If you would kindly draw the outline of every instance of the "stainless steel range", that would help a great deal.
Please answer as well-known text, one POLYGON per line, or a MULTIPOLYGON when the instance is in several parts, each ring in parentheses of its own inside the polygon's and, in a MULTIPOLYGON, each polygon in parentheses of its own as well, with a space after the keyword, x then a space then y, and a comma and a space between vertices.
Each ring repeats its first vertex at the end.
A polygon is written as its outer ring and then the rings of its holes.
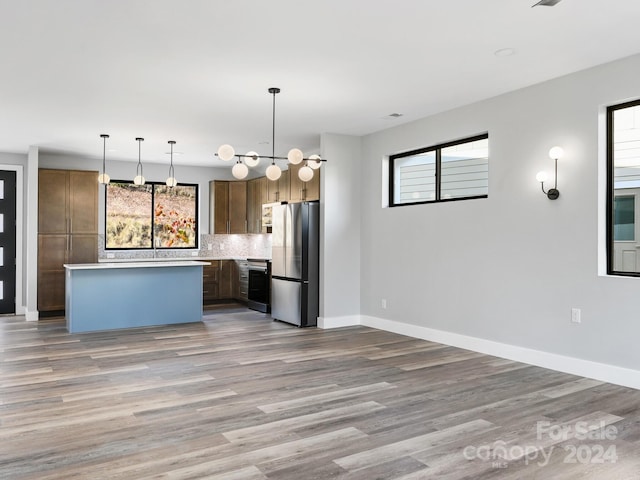
POLYGON ((248 265, 248 300, 247 304, 248 308, 265 313, 270 313, 270 295, 271 273, 271 261, 263 259, 247 259, 248 265))

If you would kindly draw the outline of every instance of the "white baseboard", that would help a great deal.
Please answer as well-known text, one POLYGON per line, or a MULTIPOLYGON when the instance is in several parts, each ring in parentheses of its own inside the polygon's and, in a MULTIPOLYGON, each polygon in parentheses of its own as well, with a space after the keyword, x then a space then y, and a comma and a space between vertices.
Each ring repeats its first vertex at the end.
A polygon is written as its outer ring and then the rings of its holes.
POLYGON ((36 311, 30 311, 25 308, 25 317, 27 321, 38 321, 39 319, 39 313, 36 309, 36 311))
POLYGON ((317 324, 318 328, 327 329, 344 327, 349 326, 360 325, 360 315, 351 315, 353 316, 329 317, 318 317, 318 321, 317 324))
POLYGON ((632 369, 575 358, 527 348, 429 328, 370 316, 363 316, 358 319, 361 325, 400 334, 457 347, 550 369, 636 389, 640 389, 640 371, 632 369))
POLYGON ((25 315, 26 311, 26 307, 22 305, 16 305, 16 309, 15 314, 18 315, 25 315))

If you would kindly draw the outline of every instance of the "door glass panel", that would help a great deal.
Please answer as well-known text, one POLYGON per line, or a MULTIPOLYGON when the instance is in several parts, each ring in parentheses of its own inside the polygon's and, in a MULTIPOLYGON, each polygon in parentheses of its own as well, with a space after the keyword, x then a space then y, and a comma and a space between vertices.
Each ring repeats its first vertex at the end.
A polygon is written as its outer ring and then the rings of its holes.
POLYGON ((635 196, 616 196, 614 200, 614 241, 635 241, 635 196))
POLYGON ((0 180, 0 200, 4 200, 4 180, 0 180))
POLYGON ((0 300, 3 300, 4 298, 4 281, 0 281, 0 300))
POLYGON ((0 246, 0 267, 4 266, 4 247, 2 246, 0 246))
POLYGON ((0 214, 0 233, 4 233, 4 214, 0 214))

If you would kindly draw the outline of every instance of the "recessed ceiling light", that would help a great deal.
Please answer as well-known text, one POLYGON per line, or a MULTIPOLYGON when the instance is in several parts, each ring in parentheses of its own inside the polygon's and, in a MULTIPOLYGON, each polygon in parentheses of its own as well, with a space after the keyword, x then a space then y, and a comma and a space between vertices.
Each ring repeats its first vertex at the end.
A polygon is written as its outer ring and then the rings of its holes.
POLYGON ((388 120, 391 119, 395 119, 399 118, 403 116, 403 114, 399 113, 392 113, 388 115, 381 118, 388 120))
POLYGON ((515 54, 516 54, 516 50, 513 48, 504 48, 502 49, 496 50, 494 53, 495 56, 500 57, 504 57, 511 56, 515 54))

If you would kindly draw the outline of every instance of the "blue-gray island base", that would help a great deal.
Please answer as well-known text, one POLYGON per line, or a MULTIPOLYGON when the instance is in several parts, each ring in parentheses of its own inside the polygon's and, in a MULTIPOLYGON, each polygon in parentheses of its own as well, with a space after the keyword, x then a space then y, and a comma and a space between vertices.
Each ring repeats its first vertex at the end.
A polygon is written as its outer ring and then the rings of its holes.
POLYGON ((209 262, 191 261, 182 261, 170 262, 155 262, 73 264, 65 265, 66 284, 66 297, 65 301, 67 330, 71 333, 98 331, 149 326, 197 322, 202 321, 202 300, 203 290, 202 276, 203 266, 209 262))

